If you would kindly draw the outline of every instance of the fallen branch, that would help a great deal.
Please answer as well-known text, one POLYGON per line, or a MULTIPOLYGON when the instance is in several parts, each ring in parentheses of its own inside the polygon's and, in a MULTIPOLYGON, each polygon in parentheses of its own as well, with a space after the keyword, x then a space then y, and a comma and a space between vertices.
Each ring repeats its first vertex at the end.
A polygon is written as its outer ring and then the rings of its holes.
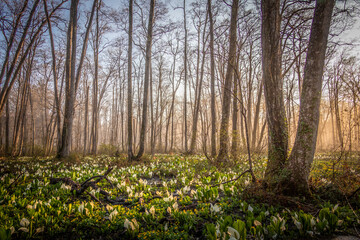
POLYGON ((347 198, 350 199, 355 196, 358 191, 360 191, 360 187, 358 188, 347 198))
POLYGON ((250 169, 247 170, 242 173, 237 177, 234 179, 227 181, 217 184, 210 186, 213 187, 220 186, 220 185, 232 182, 238 180, 240 178, 246 173, 250 172, 250 169))
POLYGON ((103 206, 104 206, 104 205, 101 200, 100 200, 97 198, 91 193, 87 191, 86 193, 94 200, 98 202, 103 206))
POLYGON ((50 184, 56 184, 60 182, 61 183, 63 183, 67 185, 71 186, 71 190, 73 191, 74 190, 78 190, 80 188, 80 184, 72 180, 71 178, 66 177, 64 178, 50 178, 50 184))
MULTIPOLYGON (((67 185, 71 186, 71 191, 76 191, 76 195, 78 196, 82 194, 90 187, 91 187, 96 190, 99 189, 100 194, 105 195, 107 198, 110 194, 109 193, 103 190, 96 185, 98 183, 103 179, 105 179, 110 183, 112 187, 114 186, 110 180, 107 177, 112 170, 114 168, 110 167, 109 167, 106 172, 102 175, 95 176, 91 177, 80 184, 67 177, 63 178, 50 178, 50 184, 56 184, 60 182, 61 182, 67 185), (96 179, 95 182, 91 180, 96 179)), ((94 200, 101 202, 94 195, 88 192, 87 192, 94 200)))

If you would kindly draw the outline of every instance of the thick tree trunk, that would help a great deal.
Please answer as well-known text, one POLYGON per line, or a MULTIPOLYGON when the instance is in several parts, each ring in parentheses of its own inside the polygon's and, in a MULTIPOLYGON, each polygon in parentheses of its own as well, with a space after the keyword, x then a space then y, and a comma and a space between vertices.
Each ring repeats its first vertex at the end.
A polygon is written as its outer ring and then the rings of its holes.
POLYGON ((95 30, 94 49, 94 72, 93 87, 93 91, 92 118, 92 132, 91 137, 92 135, 91 147, 92 145, 91 154, 94 155, 98 154, 97 153, 98 137, 98 128, 99 130, 98 123, 99 125, 98 116, 99 116, 98 97, 99 90, 98 89, 98 81, 99 59, 99 46, 100 42, 99 37, 100 33, 99 32, 99 10, 100 6, 98 5, 96 8, 96 26, 95 30))
POLYGON ((209 32, 210 36, 210 41, 209 45, 210 49, 210 56, 211 60, 210 64, 211 78, 211 131, 211 156, 214 157, 216 156, 216 114, 215 97, 216 99, 215 92, 215 67, 214 46, 214 29, 213 22, 212 7, 211 0, 208 0, 207 5, 208 3, 208 8, 209 22, 210 28, 209 32))
POLYGON ((90 17, 88 25, 86 31, 83 43, 81 56, 79 62, 79 63, 75 77, 76 53, 76 43, 77 21, 77 9, 79 0, 72 0, 71 3, 70 13, 70 17, 68 29, 67 44, 67 48, 65 64, 65 73, 66 85, 64 118, 63 123, 62 135, 61 140, 60 146, 58 150, 57 156, 62 158, 69 156, 70 152, 70 148, 73 122, 76 92, 80 81, 80 78, 83 62, 86 54, 88 38, 96 5, 97 5, 97 0, 94 0, 90 17))
POLYGON ((70 17, 68 29, 67 41, 66 64, 65 68, 66 70, 66 91, 65 104, 64 119, 62 135, 62 140, 61 145, 58 152, 58 157, 65 157, 69 156, 70 152, 70 148, 72 132, 74 114, 75 98, 75 75, 76 53, 76 44, 77 22, 77 12, 78 4, 79 0, 72 0, 71 3, 70 13, 70 17))
POLYGON ((306 60, 300 105, 300 112, 297 133, 293 149, 289 158, 288 169, 289 171, 284 182, 284 191, 293 194, 308 193, 308 179, 315 152, 320 112, 319 110, 321 98, 323 73, 327 43, 333 8, 335 4, 335 0, 317 0, 311 30, 308 50, 306 60))
POLYGON ((138 159, 140 159, 144 153, 145 149, 145 144, 147 125, 148 103, 149 86, 150 76, 150 68, 151 56, 152 40, 153 30, 154 12, 155 0, 151 0, 150 3, 149 22, 148 20, 147 38, 146 47, 145 66, 144 89, 143 103, 142 116, 142 123, 141 127, 140 136, 139 151, 136 157, 138 159))
POLYGON ((128 114, 127 123, 127 131, 128 137, 127 139, 128 143, 128 147, 127 151, 128 155, 128 159, 130 162, 133 157, 132 142, 132 137, 133 132, 132 129, 132 98, 132 42, 133 20, 133 0, 129 0, 129 23, 128 44, 128 64, 127 95, 127 110, 128 114))
POLYGON ((281 20, 279 12, 280 6, 280 0, 262 0, 261 4, 262 18, 261 38, 262 50, 262 66, 263 76, 266 107, 266 114, 268 129, 268 163, 265 175, 266 182, 272 185, 274 184, 273 180, 279 175, 284 167, 287 158, 288 144, 288 140, 287 123, 283 95, 283 81, 281 71, 281 62, 280 29, 280 22, 281 20))
POLYGON ((218 162, 224 161, 228 161, 229 136, 228 131, 229 133, 230 108, 231 104, 232 88, 232 83, 234 71, 236 67, 236 54, 237 22, 238 8, 239 0, 233 0, 231 11, 230 29, 229 36, 229 40, 230 44, 229 49, 226 75, 225 79, 225 83, 223 89, 222 115, 220 130, 220 146, 219 153, 217 159, 218 162))

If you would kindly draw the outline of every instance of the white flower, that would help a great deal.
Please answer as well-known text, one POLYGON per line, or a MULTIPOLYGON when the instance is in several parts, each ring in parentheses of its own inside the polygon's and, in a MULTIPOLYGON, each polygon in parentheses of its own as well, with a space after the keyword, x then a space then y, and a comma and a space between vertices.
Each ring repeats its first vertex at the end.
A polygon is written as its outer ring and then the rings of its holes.
POLYGON ((228 240, 232 239, 230 240, 236 240, 240 239, 240 235, 238 231, 235 229, 231 227, 228 227, 228 232, 230 236, 230 239, 228 240))
POLYGON ((106 205, 106 208, 109 212, 113 210, 113 207, 109 205, 106 205))
POLYGON ((18 229, 20 231, 29 232, 29 229, 24 227, 22 227, 18 229))
POLYGON ((178 211, 178 204, 176 201, 172 206, 174 210, 174 211, 178 211))
POLYGON ((83 213, 85 207, 83 202, 82 204, 79 205, 78 210, 80 213, 83 213))
POLYGON ((125 219, 124 226, 126 229, 129 229, 130 225, 132 225, 132 221, 131 223, 128 219, 125 219))
POLYGON ((24 218, 22 218, 21 222, 20 220, 20 225, 23 227, 27 227, 30 223, 28 219, 24 218))
POLYGON ((254 220, 254 224, 257 228, 257 226, 261 226, 262 225, 261 222, 257 221, 259 220, 254 220))
POLYGON ((183 191, 184 195, 185 194, 189 191, 190 191, 190 187, 189 186, 185 186, 182 191, 183 191))
POLYGON ((212 205, 214 204, 210 204, 210 209, 211 213, 220 213, 221 211, 221 207, 216 204, 212 205))
POLYGON ((115 208, 115 210, 111 212, 109 216, 109 220, 112 221, 118 214, 117 210, 115 208))
POLYGON ((301 222, 294 220, 294 223, 299 230, 303 229, 302 228, 302 226, 301 222))
POLYGON ((154 206, 152 206, 149 211, 154 217, 155 214, 155 210, 154 206))
POLYGON ((127 219, 125 219, 124 226, 125 228, 129 230, 129 229, 133 231, 139 228, 139 224, 137 222, 135 218, 130 221, 127 219))
POLYGON ((44 231, 44 226, 36 229, 36 233, 40 233, 44 231))
POLYGON ((191 190, 190 193, 191 197, 192 196, 196 195, 197 191, 195 190, 191 190))

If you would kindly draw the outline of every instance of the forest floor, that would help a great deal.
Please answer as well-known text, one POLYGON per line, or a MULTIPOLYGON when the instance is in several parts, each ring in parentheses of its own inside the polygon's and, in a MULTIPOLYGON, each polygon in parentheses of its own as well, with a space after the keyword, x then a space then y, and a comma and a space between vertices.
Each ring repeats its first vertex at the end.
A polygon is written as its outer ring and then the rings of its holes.
MULTIPOLYGON (((246 173, 238 177, 249 168, 245 156, 225 165, 217 166, 203 156, 155 155, 154 159, 145 158, 138 162, 128 163, 125 156, 111 157, 103 155, 95 157, 73 157, 62 161, 49 157, 39 158, 23 157, 14 159, 0 158, 0 239, 169 239, 331 239, 344 240, 357 239, 360 235, 360 189, 360 167, 359 154, 343 156, 336 154, 318 154, 314 162, 310 180, 311 184, 312 198, 280 196, 266 192, 259 181, 252 183, 250 174, 246 173)), ((255 174, 258 179, 262 179, 266 164, 266 158, 262 156, 253 156, 255 174)))

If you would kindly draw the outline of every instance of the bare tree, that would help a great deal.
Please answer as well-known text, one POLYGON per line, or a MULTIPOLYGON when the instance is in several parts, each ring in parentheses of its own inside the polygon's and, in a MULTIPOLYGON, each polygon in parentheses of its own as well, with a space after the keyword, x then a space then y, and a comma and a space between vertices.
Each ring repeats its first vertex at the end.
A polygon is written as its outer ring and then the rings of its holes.
POLYGON ((127 111, 128 115, 127 124, 128 129, 127 131, 128 137, 127 142, 128 140, 128 148, 127 150, 128 154, 128 158, 129 162, 133 157, 132 142, 133 137, 132 136, 133 132, 132 127, 132 117, 133 119, 132 112, 132 60, 132 42, 133 20, 133 0, 129 0, 129 17, 128 48, 128 61, 127 92, 127 99, 128 107, 127 111))
POLYGON ((210 54, 211 62, 210 66, 211 76, 211 156, 216 156, 216 119, 215 92, 215 67, 214 46, 214 29, 211 0, 208 0, 207 4, 208 4, 209 25, 210 31, 209 29, 210 39, 209 45, 210 49, 210 54))
POLYGON ((284 191, 295 194, 308 192, 308 179, 315 152, 316 146, 320 112, 319 110, 321 97, 322 87, 323 72, 325 60, 325 55, 327 47, 327 42, 333 9, 335 4, 335 0, 321 1, 323 0, 317 0, 315 8, 306 60, 301 96, 299 120, 294 146, 290 155, 288 166, 289 173, 284 181, 284 191))
POLYGON ((141 127, 140 136, 139 151, 136 157, 136 159, 140 159, 144 153, 145 149, 146 127, 147 127, 148 99, 149 90, 150 74, 151 69, 150 69, 152 41, 153 35, 154 14, 155 0, 151 0, 150 3, 150 7, 148 25, 147 34, 145 64, 145 68, 144 91, 143 101, 142 118, 142 123, 141 127))
POLYGON ((95 10, 97 4, 97 0, 94 0, 88 25, 86 31, 83 43, 81 55, 78 66, 77 71, 75 73, 76 61, 76 44, 77 22, 77 16, 78 0, 71 0, 70 16, 67 37, 67 48, 65 66, 66 91, 65 92, 65 107, 64 114, 63 127, 61 141, 60 146, 58 150, 57 157, 65 157, 69 156, 70 152, 72 131, 73 124, 76 93, 80 80, 81 71, 87 48, 88 38, 95 10))
POLYGON ((231 95, 232 83, 234 70, 236 67, 236 40, 237 36, 236 31, 239 0, 233 0, 231 8, 230 33, 229 31, 229 49, 225 81, 223 91, 222 114, 220 130, 220 146, 219 153, 217 159, 219 162, 228 160, 229 136, 228 137, 230 115, 231 95))
POLYGON ((266 106, 266 116, 268 128, 268 163, 265 175, 265 177, 269 184, 273 184, 271 182, 280 173, 283 168, 287 157, 288 145, 288 140, 287 123, 283 95, 283 79, 281 75, 280 26, 280 0, 262 0, 261 4, 262 18, 261 36, 262 52, 262 67, 264 83, 264 87, 266 106))

